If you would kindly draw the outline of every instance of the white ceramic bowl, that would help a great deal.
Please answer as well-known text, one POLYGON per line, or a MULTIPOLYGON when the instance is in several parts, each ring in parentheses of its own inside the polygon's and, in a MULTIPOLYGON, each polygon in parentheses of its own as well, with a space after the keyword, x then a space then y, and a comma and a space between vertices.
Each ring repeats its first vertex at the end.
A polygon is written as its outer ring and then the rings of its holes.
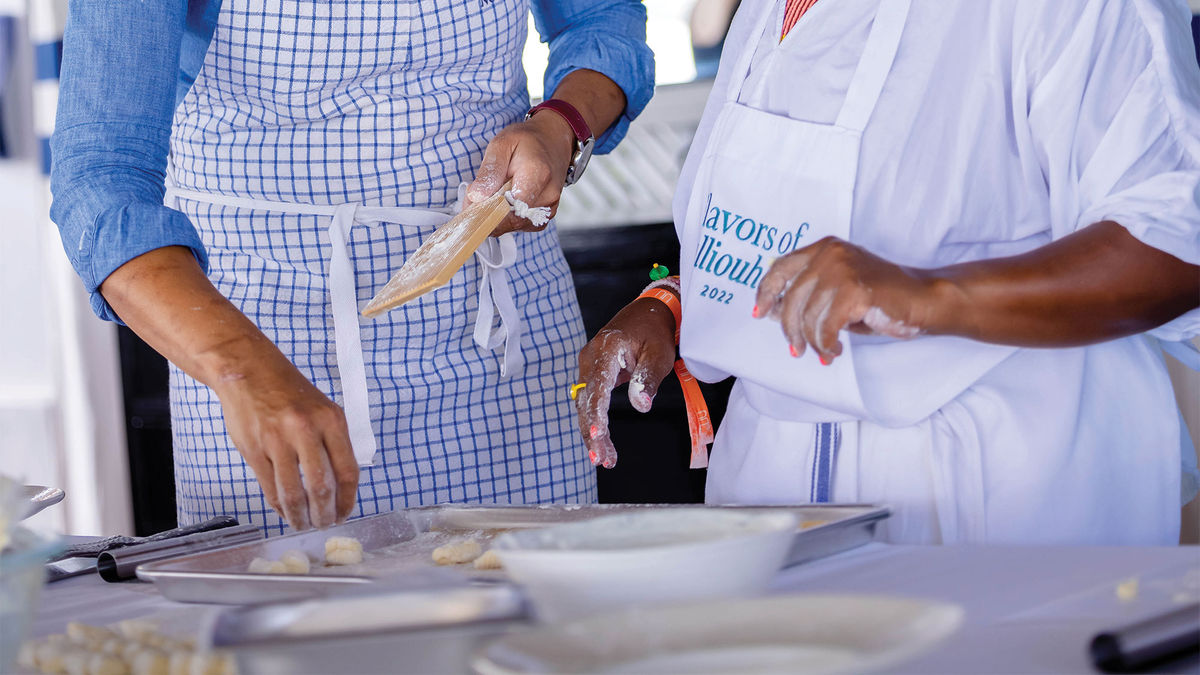
POLYGON ((20 527, 15 527, 9 547, 0 552, 0 673, 10 672, 16 659, 19 648, 27 633, 30 621, 46 577, 44 565, 47 559, 62 549, 58 539, 39 535, 20 527))
POLYGON ((524 587, 539 620, 554 621, 611 609, 704 599, 745 596, 761 593, 779 570, 789 550, 798 523, 790 513, 737 512, 699 508, 674 508, 628 513, 534 530, 512 532, 498 537, 493 545, 509 576, 524 587))

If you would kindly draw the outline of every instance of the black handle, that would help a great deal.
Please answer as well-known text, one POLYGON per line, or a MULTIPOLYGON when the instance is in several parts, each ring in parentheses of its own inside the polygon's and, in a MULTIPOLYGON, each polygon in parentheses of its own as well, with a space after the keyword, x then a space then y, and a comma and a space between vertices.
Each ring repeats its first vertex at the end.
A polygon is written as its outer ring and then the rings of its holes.
POLYGON ((238 525, 236 518, 232 516, 224 515, 211 518, 203 522, 160 532, 142 539, 137 543, 143 543, 179 537, 238 525))
POLYGON ((1101 633, 1094 638, 1090 646, 1090 652, 1094 665, 1104 672, 1117 673, 1140 672, 1197 651, 1200 647, 1200 604, 1193 603, 1121 628, 1101 633))
POLYGON ((70 546, 60 555, 49 560, 52 562, 73 557, 94 557, 105 551, 128 546, 174 538, 238 525, 236 518, 226 515, 211 518, 201 523, 175 528, 144 537, 115 536, 70 546))

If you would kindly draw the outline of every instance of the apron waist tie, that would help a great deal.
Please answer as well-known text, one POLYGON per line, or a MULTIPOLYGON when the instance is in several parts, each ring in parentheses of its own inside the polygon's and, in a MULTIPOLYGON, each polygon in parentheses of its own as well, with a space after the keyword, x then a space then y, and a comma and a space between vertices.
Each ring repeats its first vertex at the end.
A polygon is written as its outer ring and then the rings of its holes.
MULTIPOLYGON (((165 202, 177 208, 179 199, 252 210, 265 210, 303 215, 329 216, 331 221, 328 229, 331 251, 328 267, 328 280, 335 339, 336 361, 341 382, 343 405, 355 458, 361 467, 374 463, 378 447, 371 424, 370 407, 361 339, 355 274, 348 246, 353 225, 390 222, 416 226, 437 227, 449 220, 449 214, 437 211, 404 207, 380 207, 355 204, 321 205, 270 201, 191 191, 168 186, 165 202)), ((509 284, 507 270, 517 259, 517 247, 510 234, 487 240, 476 253, 482 267, 480 283, 479 307, 473 334, 475 344, 492 351, 504 343, 504 356, 501 367, 502 376, 518 375, 523 371, 524 361, 520 346, 522 327, 509 284), (500 325, 493 331, 492 326, 494 313, 500 314, 500 325)))

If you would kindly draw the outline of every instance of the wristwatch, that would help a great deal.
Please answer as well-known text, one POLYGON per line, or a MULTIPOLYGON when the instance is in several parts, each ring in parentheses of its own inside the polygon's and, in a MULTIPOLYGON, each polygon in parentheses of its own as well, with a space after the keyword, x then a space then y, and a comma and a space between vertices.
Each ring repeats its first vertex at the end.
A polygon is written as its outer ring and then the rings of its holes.
POLYGON ((559 99, 552 98, 544 101, 533 107, 527 113, 524 119, 529 120, 536 112, 544 109, 553 111, 563 117, 572 130, 575 136, 574 153, 566 175, 565 185, 570 185, 575 183, 583 173, 591 157, 595 142, 595 138, 583 117, 572 105, 559 99))

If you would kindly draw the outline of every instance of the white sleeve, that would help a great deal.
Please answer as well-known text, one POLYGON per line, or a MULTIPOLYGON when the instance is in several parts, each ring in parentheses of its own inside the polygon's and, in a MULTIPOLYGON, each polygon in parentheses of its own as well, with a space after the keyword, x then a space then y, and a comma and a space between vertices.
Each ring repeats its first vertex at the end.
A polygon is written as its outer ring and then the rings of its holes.
MULTIPOLYGON (((1055 9, 1032 10, 1058 26, 1032 29, 1025 66, 1029 90, 1029 127, 1049 188, 1055 239, 1099 221, 1116 221, 1142 242, 1190 263, 1200 264, 1200 76, 1190 30, 1190 11, 1182 0, 1085 0, 1080 2, 1038 3, 1055 9)), ((1200 310, 1194 310, 1150 333, 1165 340, 1180 340, 1200 334, 1200 310)))

